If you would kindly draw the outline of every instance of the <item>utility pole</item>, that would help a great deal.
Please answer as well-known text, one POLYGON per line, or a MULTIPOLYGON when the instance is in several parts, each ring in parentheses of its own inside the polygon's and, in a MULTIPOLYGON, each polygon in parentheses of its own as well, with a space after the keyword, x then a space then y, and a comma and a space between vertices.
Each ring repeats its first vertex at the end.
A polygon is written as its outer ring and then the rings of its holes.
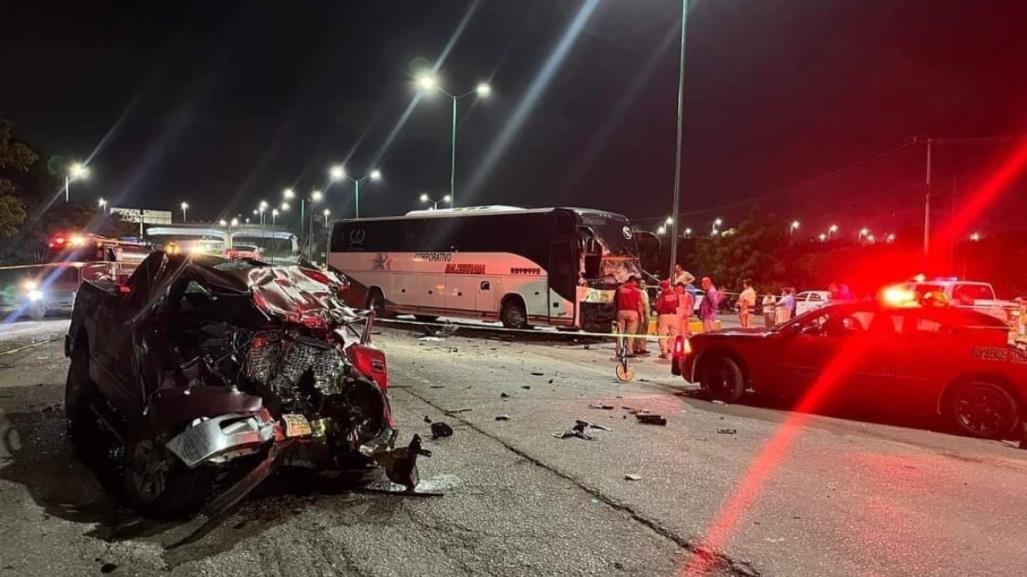
POLYGON ((677 262, 677 250, 679 237, 678 232, 678 225, 680 218, 680 192, 683 120, 683 99, 687 14, 687 0, 682 0, 679 62, 678 79, 676 142, 673 208, 673 220, 671 224, 671 238, 670 261, 668 271, 668 279, 673 275, 674 267, 677 262))
POLYGON ((930 213, 931 181, 932 139, 928 137, 926 140, 926 165, 924 219, 923 251, 925 258, 928 256, 930 245, 930 213))

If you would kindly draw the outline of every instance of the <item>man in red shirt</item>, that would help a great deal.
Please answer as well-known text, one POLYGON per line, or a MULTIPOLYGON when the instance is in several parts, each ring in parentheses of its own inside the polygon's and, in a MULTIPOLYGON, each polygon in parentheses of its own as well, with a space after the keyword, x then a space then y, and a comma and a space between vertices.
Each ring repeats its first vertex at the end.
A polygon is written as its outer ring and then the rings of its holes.
POLYGON ((670 280, 663 280, 661 284, 661 291, 655 303, 654 307, 657 313, 657 334, 661 337, 659 343, 661 360, 669 357, 671 351, 671 344, 680 332, 680 323, 679 308, 681 304, 681 295, 670 287, 670 280))
MULTIPOLYGON (((645 313, 641 293, 637 286, 637 278, 633 273, 617 290, 614 298, 617 315, 618 330, 620 334, 636 334, 640 321, 645 313)), ((627 356, 634 356, 634 337, 629 337, 626 342, 627 356)))

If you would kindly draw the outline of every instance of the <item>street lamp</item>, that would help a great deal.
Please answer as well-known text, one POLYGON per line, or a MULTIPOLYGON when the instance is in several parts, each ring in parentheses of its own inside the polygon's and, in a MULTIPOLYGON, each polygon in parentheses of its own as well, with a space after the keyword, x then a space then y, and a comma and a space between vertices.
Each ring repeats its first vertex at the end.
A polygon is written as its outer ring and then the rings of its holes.
POLYGON ((800 222, 797 220, 793 220, 790 225, 790 235, 794 236, 794 232, 800 228, 800 222))
POLYGON ((686 237, 690 237, 692 233, 692 229, 690 228, 685 228, 684 230, 684 234, 686 237))
POLYGON ((98 205, 101 211, 102 212, 106 212, 106 207, 108 203, 104 198, 100 197, 98 200, 98 205))
POLYGON ((711 234, 712 232, 712 236, 716 236, 718 233, 718 227, 720 227, 723 223, 722 219, 718 217, 713 222, 712 229, 711 234))
POLYGON ((313 232, 313 225, 314 215, 312 210, 309 219, 309 227, 307 221, 305 204, 308 200, 312 205, 319 202, 323 199, 323 193, 319 190, 313 189, 308 198, 301 198, 301 206, 300 221, 301 228, 300 235, 304 236, 304 226, 307 231, 305 242, 307 249, 307 255, 308 261, 311 257, 311 239, 313 232))
POLYGON ((863 242, 864 237, 869 237, 870 233, 869 229, 865 227, 859 230, 858 235, 858 240, 861 244, 863 242))
POLYGON ((180 203, 180 208, 182 212, 183 218, 183 222, 186 222, 187 218, 187 209, 189 208, 189 204, 188 203, 184 201, 180 203))
POLYGON ((670 216, 668 216, 665 221, 665 226, 669 226, 673 224, 674 222, 674 218, 670 216))
POLYGON ((286 188, 283 192, 283 198, 287 199, 288 200, 292 199, 295 197, 295 193, 292 188, 286 188))
POLYGON ((271 210, 272 222, 272 227, 274 227, 277 216, 280 214, 278 209, 273 209, 271 210))
POLYGON ((70 201, 70 183, 72 180, 85 179, 89 177, 89 168, 83 164, 78 162, 75 162, 69 166, 68 171, 65 177, 65 199, 66 203, 70 201))
POLYGON ((823 233, 819 233, 818 237, 821 242, 825 242, 827 239, 827 234, 823 233))
POLYGON ((419 89, 426 92, 437 90, 450 98, 452 103, 451 126, 451 151, 450 202, 452 208, 455 197, 455 163, 457 119, 457 104, 460 99, 473 95, 482 98, 487 98, 491 93, 491 86, 485 82, 479 82, 473 90, 458 95, 449 92, 440 86, 437 78, 433 74, 425 72, 419 76, 416 83, 419 89))
POLYGON ((349 175, 343 166, 339 165, 333 165, 329 171, 330 177, 332 181, 337 181, 347 179, 354 183, 355 205, 355 218, 359 218, 359 204, 361 184, 367 180, 374 181, 379 181, 382 177, 380 170, 376 169, 371 170, 369 174, 361 178, 354 178, 349 175))
POLYGON ((663 224, 657 228, 656 233, 659 236, 663 236, 666 232, 666 228, 663 224))
POLYGON ((831 224, 828 229, 826 237, 829 241, 830 239, 832 234, 838 232, 838 226, 835 224, 831 224))
POLYGON ((973 242, 977 242, 981 240, 981 236, 978 232, 974 232, 970 235, 969 239, 973 242))
POLYGON ((895 240, 896 236, 894 233, 890 233, 886 235, 886 243, 893 243, 895 240))
POLYGON ((430 204, 432 205, 432 210, 437 210, 437 206, 439 202, 445 202, 450 204, 450 208, 452 208, 452 196, 448 194, 437 200, 431 197, 426 193, 422 193, 420 196, 420 202, 430 204))

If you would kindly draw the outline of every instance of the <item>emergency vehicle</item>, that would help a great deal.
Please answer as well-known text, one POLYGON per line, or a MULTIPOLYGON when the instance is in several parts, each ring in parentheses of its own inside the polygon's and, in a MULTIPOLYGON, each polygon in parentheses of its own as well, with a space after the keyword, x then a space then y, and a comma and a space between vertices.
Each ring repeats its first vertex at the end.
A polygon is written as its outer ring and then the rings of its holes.
POLYGON ((735 329, 677 338, 673 351, 672 373, 699 384, 709 397, 729 402, 738 401, 748 390, 767 396, 800 399, 814 387, 827 387, 819 392, 824 406, 859 406, 879 411, 939 419, 960 434, 984 438, 1002 438, 1017 431, 1027 399, 1027 350, 1009 343, 1009 327, 1003 321, 974 310, 919 298, 901 284, 884 290, 878 300, 828 304, 770 329, 735 329))
POLYGON ((41 264, 4 267, 0 268, 0 310, 7 314, 15 313, 37 320, 54 313, 70 313, 79 287, 84 280, 95 280, 106 278, 124 281, 151 251, 150 245, 142 241, 127 239, 114 239, 87 233, 59 233, 50 239, 41 264))

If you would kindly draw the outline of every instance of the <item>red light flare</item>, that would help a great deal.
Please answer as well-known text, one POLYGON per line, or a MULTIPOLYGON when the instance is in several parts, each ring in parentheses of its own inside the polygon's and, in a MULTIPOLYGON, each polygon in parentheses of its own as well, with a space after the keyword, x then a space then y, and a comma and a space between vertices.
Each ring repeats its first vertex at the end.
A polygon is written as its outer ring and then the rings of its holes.
MULTIPOLYGON (((682 571, 683 576, 703 575, 710 570, 715 560, 709 553, 723 551, 736 530, 740 518, 755 501, 768 478, 783 459, 810 416, 835 389, 843 376, 850 372, 865 353, 869 340, 864 334, 853 337, 830 362, 768 442, 761 453, 738 483, 736 489, 714 518, 704 540, 698 548, 701 553, 694 554, 682 571)), ((1027 167, 1027 143, 1022 143, 973 193, 957 214, 938 231, 931 240, 937 246, 944 242, 962 237, 971 223, 995 201, 1003 190, 1027 167)), ((851 280, 890 277, 893 281, 911 277, 923 256, 919 251, 893 253, 883 258, 879 255, 856 264, 851 269, 851 280)))
MULTIPOLYGON (((831 360, 766 444, 760 454, 737 484, 735 490, 714 518, 704 539, 697 549, 707 553, 723 551, 733 535, 741 517, 756 500, 766 481, 784 458, 809 417, 836 388, 844 376, 851 372, 866 350, 871 339, 860 333, 849 338, 838 354, 831 360)), ((682 576, 694 576, 703 575, 713 568, 716 559, 709 554, 698 553, 693 555, 682 571, 682 576)))
POLYGON ((963 238, 969 229, 972 222, 994 202, 1000 194, 1027 166, 1027 142, 1020 144, 1015 150, 973 193, 961 208, 946 225, 942 227, 932 240, 933 243, 949 242, 951 240, 963 238))

